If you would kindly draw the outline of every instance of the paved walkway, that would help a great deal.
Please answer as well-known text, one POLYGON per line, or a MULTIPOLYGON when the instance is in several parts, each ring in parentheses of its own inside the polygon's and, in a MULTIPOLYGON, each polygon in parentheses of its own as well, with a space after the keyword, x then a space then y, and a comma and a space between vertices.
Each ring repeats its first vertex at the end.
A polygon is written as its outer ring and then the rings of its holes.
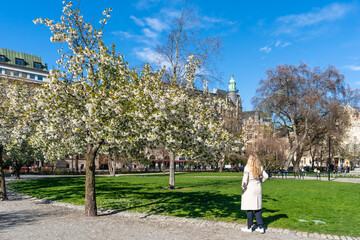
MULTIPOLYGON (((299 177, 294 178, 294 176, 289 176, 286 178, 278 177, 274 177, 273 175, 273 179, 285 179, 302 180, 315 180, 320 181, 318 180, 324 181, 328 181, 328 177, 326 176, 322 176, 320 177, 322 178, 318 179, 314 176, 304 176, 304 178, 297 178, 299 177)), ((337 178, 331 177, 330 180, 331 181, 343 182, 354 183, 360 183, 360 178, 337 178)))
POLYGON ((59 239, 140 239, 158 240, 163 239, 169 240, 176 239, 207 239, 211 240, 236 239, 274 239, 278 240, 299 239, 360 239, 360 238, 353 238, 337 236, 313 234, 291 231, 283 229, 275 229, 269 228, 265 234, 260 234, 256 232, 250 233, 244 233, 239 229, 245 225, 207 221, 193 219, 139 214, 140 213, 99 211, 99 216, 94 218, 84 217, 83 207, 33 198, 8 191, 9 201, 0 202, 0 240, 7 240, 28 239, 26 240, 59 239))

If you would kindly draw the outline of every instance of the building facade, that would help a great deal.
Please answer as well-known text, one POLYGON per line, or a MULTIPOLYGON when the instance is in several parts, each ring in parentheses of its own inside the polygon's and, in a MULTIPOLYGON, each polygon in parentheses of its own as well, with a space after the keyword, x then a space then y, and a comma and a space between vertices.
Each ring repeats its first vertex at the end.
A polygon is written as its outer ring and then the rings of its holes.
POLYGON ((354 108, 349 105, 345 107, 349 115, 350 120, 350 124, 349 128, 346 133, 346 137, 343 143, 343 145, 344 149, 347 153, 344 159, 341 159, 339 164, 347 164, 347 166, 355 167, 359 167, 360 161, 360 111, 354 108))
POLYGON ((17 81, 24 81, 33 84, 42 84, 43 82, 48 80, 48 73, 47 65, 43 63, 42 59, 38 56, 6 49, 0 47, 0 78, 17 81))

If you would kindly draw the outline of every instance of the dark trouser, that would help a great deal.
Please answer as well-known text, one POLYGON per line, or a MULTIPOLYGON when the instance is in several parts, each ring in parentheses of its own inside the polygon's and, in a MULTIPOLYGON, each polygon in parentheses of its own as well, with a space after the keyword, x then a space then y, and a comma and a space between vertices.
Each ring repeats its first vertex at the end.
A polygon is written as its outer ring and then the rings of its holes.
POLYGON ((248 228, 251 228, 253 224, 253 213, 255 213, 256 220, 257 224, 259 227, 259 228, 263 228, 264 223, 263 221, 262 214, 261 210, 251 211, 253 210, 248 210, 247 213, 247 218, 248 228))

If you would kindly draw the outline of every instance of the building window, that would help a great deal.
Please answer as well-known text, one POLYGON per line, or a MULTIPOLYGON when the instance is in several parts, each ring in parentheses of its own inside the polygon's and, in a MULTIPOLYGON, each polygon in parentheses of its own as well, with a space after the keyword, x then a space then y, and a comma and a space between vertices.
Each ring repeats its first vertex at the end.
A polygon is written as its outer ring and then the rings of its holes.
POLYGON ((14 71, 13 74, 15 76, 19 76, 19 72, 18 71, 14 71))
POLYGON ((43 76, 38 75, 38 80, 42 80, 41 81, 43 80, 43 76))
POLYGON ((0 55, 0 62, 6 62, 6 57, 4 55, 0 55))
POLYGON ((35 79, 35 75, 34 74, 30 74, 30 79, 35 79))
POLYGON ((27 78, 27 73, 22 72, 21 75, 21 77, 26 78, 27 78))
POLYGON ((42 69, 42 64, 37 62, 34 62, 34 68, 37 69, 42 69))
POLYGON ((24 66, 25 64, 24 60, 22 59, 16 58, 15 61, 16 64, 19 65, 24 66))
POLYGON ((0 67, 0 74, 2 74, 2 69, 0 67))

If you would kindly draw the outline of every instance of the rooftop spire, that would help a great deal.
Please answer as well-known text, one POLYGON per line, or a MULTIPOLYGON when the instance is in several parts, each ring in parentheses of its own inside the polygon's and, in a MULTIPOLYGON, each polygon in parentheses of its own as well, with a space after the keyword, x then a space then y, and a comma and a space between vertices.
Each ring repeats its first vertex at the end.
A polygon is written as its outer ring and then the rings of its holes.
POLYGON ((230 92, 236 92, 236 83, 234 79, 234 73, 233 75, 232 73, 231 78, 228 85, 229 91, 230 92))

